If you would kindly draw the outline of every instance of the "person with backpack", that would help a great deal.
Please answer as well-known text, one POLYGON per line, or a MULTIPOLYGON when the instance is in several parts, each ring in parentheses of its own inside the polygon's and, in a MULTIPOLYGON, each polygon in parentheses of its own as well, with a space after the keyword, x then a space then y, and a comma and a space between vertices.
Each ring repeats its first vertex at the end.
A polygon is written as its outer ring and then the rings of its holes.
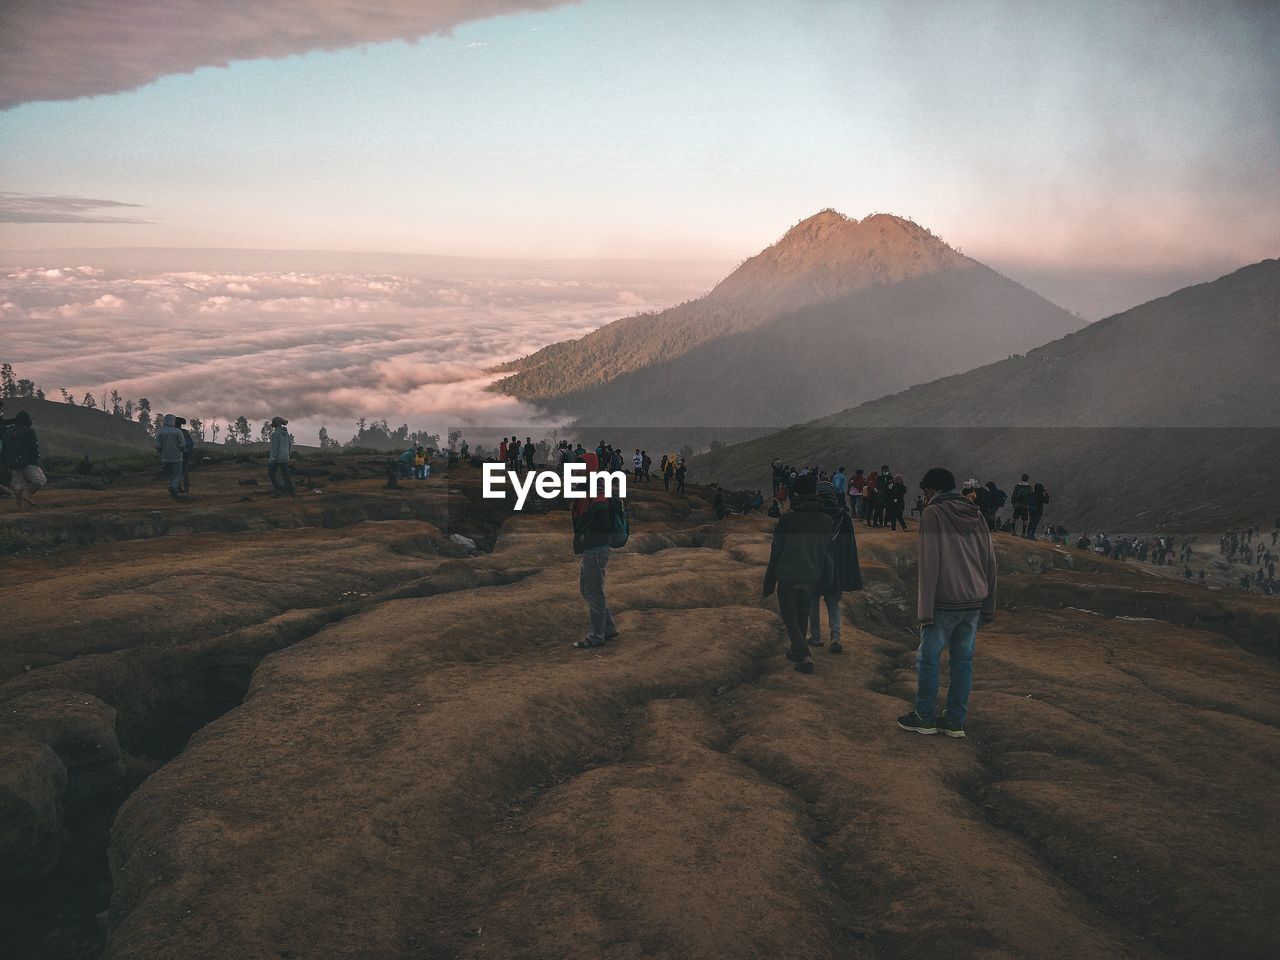
POLYGON ((863 586, 853 522, 845 501, 832 483, 823 481, 817 484, 817 495, 823 509, 832 521, 829 546, 829 564, 820 590, 812 596, 809 614, 812 645, 822 647, 820 599, 826 604, 830 640, 829 653, 842 654, 841 633, 841 602, 843 593, 861 590, 863 586))
POLYGON ((996 558, 991 534, 977 506, 955 491, 955 476, 944 468, 934 467, 919 482, 927 503, 919 527, 917 616, 920 622, 920 642, 917 654, 917 691, 914 709, 897 720, 900 729, 930 735, 940 731, 951 737, 965 737, 964 725, 972 682, 972 663, 979 622, 989 622, 994 618, 997 580, 996 558), (945 711, 935 718, 934 707, 938 692, 941 653, 949 647, 950 679, 945 711))
POLYGON ((183 435, 183 452, 181 484, 179 490, 183 494, 190 494, 190 481, 189 477, 191 464, 194 458, 194 450, 195 446, 193 436, 186 426, 187 421, 185 417, 175 416, 175 425, 183 435))
POLYGON ((989 481, 985 484, 987 491, 985 515, 987 519, 989 529, 995 531, 998 527, 998 512, 1004 505, 1008 496, 1000 489, 994 481, 989 481))
MULTIPOLYGON (((587 636, 572 645, 577 649, 596 648, 620 636, 606 600, 605 589, 606 572, 612 548, 624 546, 627 539, 627 521, 624 504, 618 496, 606 496, 591 488, 587 497, 572 501, 573 552, 581 557, 580 592, 588 607, 589 630, 587 636)), ((588 478, 599 469, 599 458, 594 453, 584 453, 581 460, 586 464, 588 478)))
POLYGON ((48 483, 47 478, 39 464, 40 454, 38 437, 33 427, 31 415, 26 410, 22 410, 10 421, 0 422, 3 427, 0 451, 0 462, 11 474, 9 486, 19 510, 35 506, 32 497, 48 483))
POLYGON ((268 472, 274 496, 295 496, 295 489, 291 478, 290 461, 292 439, 287 430, 287 419, 277 416, 271 420, 270 446, 268 472))
POLYGON ((163 417, 162 425, 156 432, 153 439, 153 446, 160 454, 163 468, 168 480, 168 489, 172 498, 176 500, 180 499, 179 493, 182 479, 185 442, 182 432, 177 428, 175 416, 167 414, 163 417))
POLYGON ((1018 533, 1018 521, 1022 521, 1021 535, 1025 536, 1028 519, 1028 512, 1031 490, 1028 473, 1021 474, 1021 480, 1014 486, 1010 499, 1013 509, 1014 533, 1018 533))
POLYGON ((814 670, 812 655, 806 640, 812 606, 822 591, 830 575, 832 522, 817 495, 816 478, 810 473, 797 478, 792 489, 792 508, 779 519, 774 531, 770 555, 764 578, 763 596, 767 598, 777 592, 779 610, 790 645, 786 655, 799 673, 812 674, 814 670))

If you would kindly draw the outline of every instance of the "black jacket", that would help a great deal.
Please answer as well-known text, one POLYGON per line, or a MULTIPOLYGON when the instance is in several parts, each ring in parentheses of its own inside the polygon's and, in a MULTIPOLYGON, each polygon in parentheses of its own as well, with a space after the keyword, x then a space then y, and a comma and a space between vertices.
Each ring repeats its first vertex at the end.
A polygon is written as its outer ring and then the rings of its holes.
POLYGON ((788 582, 823 583, 829 576, 832 526, 830 517, 817 497, 812 495, 793 498, 792 509, 779 519, 774 531, 770 557, 764 578, 763 597, 771 596, 779 581, 788 582))

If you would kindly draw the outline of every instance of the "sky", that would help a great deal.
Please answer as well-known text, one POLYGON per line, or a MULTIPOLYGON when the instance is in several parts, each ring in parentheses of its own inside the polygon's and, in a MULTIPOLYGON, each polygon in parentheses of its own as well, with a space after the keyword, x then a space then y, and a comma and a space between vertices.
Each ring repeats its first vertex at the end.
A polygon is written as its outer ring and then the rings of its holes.
POLYGON ((492 257, 744 258, 824 206, 858 217, 880 210, 909 216, 979 259, 1029 266, 1165 270, 1207 262, 1238 265, 1275 254, 1280 205, 1280 5, 1259 3, 787 2, 748 0, 586 0, 582 3, 400 0, 372 5, 365 15, 338 0, 230 0, 213 19, 196 0, 68 0, 59 4, 13 0, 0 25, 0 163, 4 249, 115 246, 371 250, 492 257), (409 40, 359 41, 399 34, 409 40))
POLYGON ((0 312, 7 360, 52 392, 110 389, 204 419, 293 415, 307 432, 366 415, 438 430, 449 416, 470 423, 533 416, 485 389, 491 365, 629 314, 691 299, 802 219, 828 206, 858 218, 880 211, 910 217, 963 251, 1092 320, 1280 252, 1280 3, 1084 1, 1074 3, 726 0, 222 0, 9 0, 0 7, 0 264, 0 312))

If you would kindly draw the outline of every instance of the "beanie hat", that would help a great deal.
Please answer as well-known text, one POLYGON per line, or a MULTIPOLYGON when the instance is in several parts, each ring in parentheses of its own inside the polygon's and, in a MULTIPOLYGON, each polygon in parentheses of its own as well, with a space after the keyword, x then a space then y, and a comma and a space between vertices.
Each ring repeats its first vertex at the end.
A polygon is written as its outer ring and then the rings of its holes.
POLYGON ((935 467, 928 470, 920 482, 920 488, 941 492, 955 490, 956 482, 953 474, 944 468, 935 467))
POLYGON ((794 483, 793 492, 797 495, 801 496, 815 494, 817 487, 816 479, 810 474, 806 473, 797 477, 794 483))

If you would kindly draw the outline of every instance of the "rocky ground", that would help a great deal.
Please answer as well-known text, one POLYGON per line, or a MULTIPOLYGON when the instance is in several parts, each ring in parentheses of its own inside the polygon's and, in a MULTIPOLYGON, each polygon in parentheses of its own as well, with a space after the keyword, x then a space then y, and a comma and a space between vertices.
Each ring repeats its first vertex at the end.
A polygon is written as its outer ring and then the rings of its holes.
POLYGON ((759 516, 714 522, 706 501, 632 488, 633 542, 609 564, 610 595, 623 637, 599 651, 572 651, 585 623, 564 512, 515 515, 477 497, 478 471, 385 490, 375 467, 336 463, 291 501, 239 483, 257 468, 226 464, 194 479, 198 499, 173 504, 149 477, 96 491, 46 490, 41 512, 0 518, 7 628, 0 639, 0 863, 5 871, 1 919, 21 957, 59 958, 828 957, 1266 957, 1280 953, 1280 833, 1271 827, 1280 779, 1280 617, 1270 599, 1209 591, 1082 554, 1000 536, 1001 613, 979 640, 969 739, 920 738, 893 725, 913 689, 913 537, 864 527, 860 541, 868 589, 845 597, 845 654, 819 653, 815 676, 790 671, 773 602, 759 599, 771 521, 759 516))

